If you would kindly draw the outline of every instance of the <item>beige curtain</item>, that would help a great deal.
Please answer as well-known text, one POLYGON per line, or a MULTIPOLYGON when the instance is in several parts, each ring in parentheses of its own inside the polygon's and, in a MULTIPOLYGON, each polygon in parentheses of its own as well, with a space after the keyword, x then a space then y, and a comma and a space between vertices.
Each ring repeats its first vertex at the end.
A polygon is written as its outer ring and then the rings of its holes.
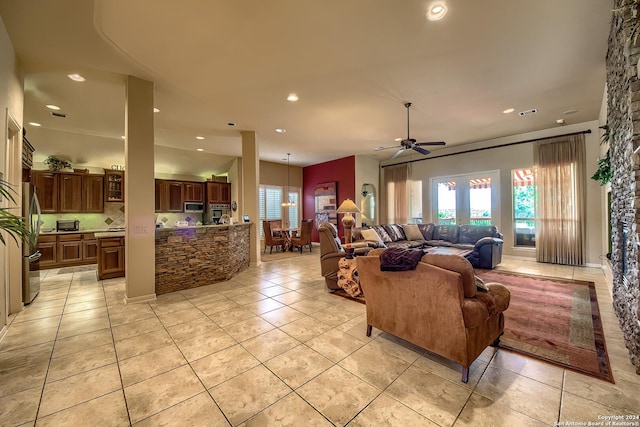
POLYGON ((535 176, 538 192, 537 202, 536 243, 537 261, 569 265, 585 265, 585 259, 585 169, 585 146, 583 133, 542 140, 536 143, 534 150, 535 176))
POLYGON ((408 182, 410 171, 410 164, 408 164, 385 167, 383 177, 383 184, 386 191, 387 223, 395 223, 404 224, 409 222, 408 201, 408 182))

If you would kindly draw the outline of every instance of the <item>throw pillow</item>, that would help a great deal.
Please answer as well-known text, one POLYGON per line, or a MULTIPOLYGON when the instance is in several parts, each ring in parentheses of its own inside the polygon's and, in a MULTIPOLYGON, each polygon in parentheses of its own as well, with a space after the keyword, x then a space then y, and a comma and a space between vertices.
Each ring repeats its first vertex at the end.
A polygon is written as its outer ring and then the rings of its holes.
POLYGON ((373 241, 378 243, 378 246, 384 246, 384 243, 380 237, 376 232, 374 229, 362 229, 361 232, 363 239, 369 241, 373 241))
POLYGON ((407 240, 424 240, 424 238, 417 224, 403 224, 402 228, 406 236, 407 240))
POLYGON ((488 292, 490 290, 489 289, 485 283, 484 280, 477 276, 473 276, 475 277, 475 283, 478 291, 484 292, 488 292))
POLYGON ((383 226, 377 225, 376 226, 372 226, 372 229, 375 230, 378 235, 382 240, 385 243, 393 242, 391 238, 388 234, 383 226))

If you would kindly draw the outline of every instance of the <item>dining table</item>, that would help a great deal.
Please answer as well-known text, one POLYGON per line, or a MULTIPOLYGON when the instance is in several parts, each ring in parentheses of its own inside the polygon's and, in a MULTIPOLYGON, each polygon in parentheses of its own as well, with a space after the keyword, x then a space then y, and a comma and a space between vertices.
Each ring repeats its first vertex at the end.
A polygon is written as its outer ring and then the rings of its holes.
POLYGON ((274 237, 278 236, 284 239, 283 252, 292 251, 293 247, 291 241, 292 236, 300 230, 299 228, 291 227, 293 228, 283 227, 281 228, 272 228, 271 231, 274 237))

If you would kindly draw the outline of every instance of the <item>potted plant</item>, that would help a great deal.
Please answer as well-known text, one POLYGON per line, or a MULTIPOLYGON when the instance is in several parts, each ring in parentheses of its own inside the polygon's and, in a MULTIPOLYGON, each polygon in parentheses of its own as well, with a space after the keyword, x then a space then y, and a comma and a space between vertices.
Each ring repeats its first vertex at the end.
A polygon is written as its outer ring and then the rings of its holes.
MULTIPOLYGON (((610 149, 607 149, 606 155, 602 158, 598 159, 598 168, 594 174, 591 179, 598 181, 600 181, 600 185, 606 185, 610 180, 612 176, 610 154, 610 149)), ((604 133, 601 137, 601 144, 608 143, 610 134, 610 130, 608 125, 604 125, 599 128, 604 130, 604 133)))
POLYGON ((57 172, 61 170, 62 169, 71 168, 71 163, 65 160, 61 159, 58 158, 52 155, 50 155, 45 159, 43 163, 47 165, 51 171, 57 172))
MULTIPOLYGON (((34 237, 32 233, 27 229, 21 216, 13 214, 10 210, 15 208, 15 206, 12 207, 0 207, 0 229, 6 231, 8 235, 12 237, 14 241, 18 244, 18 239, 28 241, 34 237)), ((7 181, 0 179, 0 197, 5 198, 14 204, 16 203, 13 195, 15 191, 7 181)), ((4 236, 1 232, 0 235, 0 242, 6 246, 6 242, 4 236)))

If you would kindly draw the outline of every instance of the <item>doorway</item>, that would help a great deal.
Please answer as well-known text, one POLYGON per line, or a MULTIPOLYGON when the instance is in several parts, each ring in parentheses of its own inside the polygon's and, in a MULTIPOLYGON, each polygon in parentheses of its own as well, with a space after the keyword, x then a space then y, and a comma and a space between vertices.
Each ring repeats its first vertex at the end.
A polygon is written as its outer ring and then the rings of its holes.
POLYGON ((500 222, 500 212, 499 208, 500 194, 499 170, 460 175, 456 175, 432 178, 431 182, 432 196, 432 219, 435 224, 449 224, 494 225, 498 226, 500 222))

